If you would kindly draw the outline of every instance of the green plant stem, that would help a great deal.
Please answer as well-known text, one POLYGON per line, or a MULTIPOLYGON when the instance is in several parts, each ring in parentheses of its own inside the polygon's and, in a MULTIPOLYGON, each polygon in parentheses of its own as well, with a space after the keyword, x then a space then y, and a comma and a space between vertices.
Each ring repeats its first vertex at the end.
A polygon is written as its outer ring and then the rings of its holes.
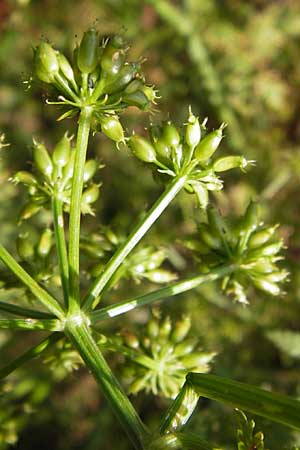
POLYGON ((59 193, 55 192, 52 201, 52 205, 54 228, 59 267, 65 303, 68 307, 68 294, 69 272, 68 259, 66 243, 65 239, 64 222, 62 201, 58 198, 58 194, 59 193))
POLYGON ((100 300, 99 296, 106 285, 115 272, 129 254, 159 217, 169 204, 183 187, 187 179, 187 174, 183 174, 176 177, 167 187, 163 193, 149 211, 133 230, 128 237, 115 253, 107 264, 102 272, 95 281, 84 299, 84 310, 86 311, 96 307, 100 300))
POLYGON ((204 440, 196 434, 189 432, 172 433, 162 436, 154 441, 153 447, 156 450, 164 450, 168 449, 173 450, 222 450, 204 440))
POLYGON ((15 359, 4 367, 0 369, 0 380, 6 377, 11 373, 17 369, 22 365, 40 355, 51 346, 59 340, 63 338, 63 334, 61 333, 54 332, 41 341, 40 343, 34 346, 15 359))
POLYGON ((300 429, 300 402, 292 398, 278 394, 263 390, 255 386, 212 375, 193 373, 189 373, 187 377, 187 382, 195 391, 198 395, 221 402, 236 408, 264 417, 268 419, 288 426, 293 428, 300 429))
POLYGON ((26 308, 20 307, 16 305, 0 301, 0 310, 3 311, 16 315, 28 318, 43 319, 51 319, 56 317, 53 315, 39 311, 34 310, 26 308))
POLYGON ((22 268, 4 247, 0 243, 0 258, 6 265, 28 288, 37 299, 52 313, 56 316, 61 319, 64 317, 64 312, 58 301, 54 298, 46 291, 22 268))
POLYGON ((112 318, 125 313, 139 307, 153 303, 157 301, 171 297, 195 288, 204 283, 214 281, 234 271, 235 267, 234 265, 224 265, 226 266, 221 266, 214 269, 209 273, 190 278, 186 280, 175 283, 167 287, 162 288, 152 292, 123 301, 117 304, 96 310, 90 313, 89 317, 93 325, 95 325, 100 321, 112 318))
POLYGON ((90 130, 91 125, 92 111, 92 107, 83 107, 80 114, 77 137, 76 152, 74 166, 70 211, 69 236, 69 311, 72 312, 79 310, 80 299, 79 286, 79 253, 80 233, 81 201, 83 186, 84 165, 86 160, 86 155, 90 130))
POLYGON ((60 321, 56 319, 43 319, 45 320, 28 318, 26 319, 0 319, 0 329, 12 329, 35 330, 59 331, 63 330, 62 329, 62 325, 60 321))
POLYGON ((123 391, 118 381, 113 375, 102 354, 94 340, 88 327, 81 315, 69 317, 69 319, 66 324, 65 332, 78 351, 87 366, 102 389, 105 396, 121 424, 131 440, 135 448, 140 450, 144 448, 144 444, 148 437, 148 433, 144 425, 129 400, 127 396, 123 391))
POLYGON ((179 393, 167 411, 165 415, 162 420, 160 427, 160 433, 164 434, 176 431, 177 430, 179 431, 187 422, 190 418, 194 411, 197 405, 199 397, 193 388, 186 381, 179 393))

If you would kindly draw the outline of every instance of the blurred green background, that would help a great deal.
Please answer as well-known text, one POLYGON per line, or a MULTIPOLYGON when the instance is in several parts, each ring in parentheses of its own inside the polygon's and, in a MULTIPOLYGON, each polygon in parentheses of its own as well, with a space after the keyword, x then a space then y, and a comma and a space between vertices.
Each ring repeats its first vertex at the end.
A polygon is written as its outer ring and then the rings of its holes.
MULTIPOLYGON (((210 285, 179 297, 171 306, 163 306, 173 318, 189 311, 193 320, 194 333, 200 334, 204 349, 219 352, 213 368, 214 373, 300 397, 300 289, 300 198, 299 194, 300 150, 300 2, 296 0, 267 1, 219 0, 127 0, 44 0, 1 0, 0 5, 0 128, 11 146, 1 151, 0 170, 0 203, 1 239, 14 253, 16 236, 20 231, 16 217, 24 202, 24 192, 7 181, 18 168, 30 167, 30 148, 33 136, 53 146, 66 130, 76 131, 76 120, 56 123, 57 109, 44 103, 48 95, 32 79, 32 48, 44 37, 69 56, 86 27, 94 25, 105 35, 123 32, 130 43, 132 58, 145 57, 144 70, 149 84, 156 84, 161 96, 156 117, 165 119, 170 116, 177 125, 185 121, 189 104, 201 120, 208 116, 210 129, 224 121, 228 123, 222 149, 223 154, 242 154, 258 163, 245 175, 237 172, 225 178, 225 189, 212 200, 228 215, 242 214, 251 198, 261 201, 262 219, 268 223, 281 223, 280 231, 287 245, 285 265, 291 273, 286 295, 276 299, 251 292, 251 306, 245 308, 222 296, 218 288, 210 285)), ((89 450, 130 449, 125 435, 120 439, 120 429, 87 370, 68 371, 68 364, 74 356, 68 349, 51 369, 45 361, 36 361, 25 366, 0 385, 0 449, 89 450)), ((134 218, 155 200, 160 191, 146 169, 131 159, 126 150, 116 151, 106 138, 98 134, 91 141, 89 152, 102 160, 106 166, 100 175, 103 186, 95 218, 84 220, 86 230, 98 232, 100 222, 127 233, 134 218)), ((183 274, 189 272, 189 256, 181 255, 174 241, 194 232, 201 215, 189 194, 181 194, 144 241, 170 248, 171 262, 183 274)), ((235 448, 235 424, 233 412, 218 404, 202 400, 189 428, 228 450, 235 448)), ((300 434, 262 420, 256 420, 266 435, 266 447, 274 450, 287 448, 300 443, 300 434)), ((36 336, 28 332, 13 334, 0 331, 0 363, 7 361, 35 342, 36 336)), ((168 404, 166 400, 140 395, 133 399, 142 415, 150 424, 156 424, 168 404)), ((122 118, 125 129, 142 133, 149 122, 148 114, 132 108, 122 118)), ((143 310, 115 322, 108 331, 141 326, 148 319, 148 310, 143 310)), ((122 298, 137 287, 120 284, 120 289, 110 297, 110 301, 122 298)), ((28 230, 42 226, 40 219, 26 226, 28 230)), ((2 289, 0 299, 18 294, 2 289)), ((118 357, 110 361, 118 374, 118 357)))

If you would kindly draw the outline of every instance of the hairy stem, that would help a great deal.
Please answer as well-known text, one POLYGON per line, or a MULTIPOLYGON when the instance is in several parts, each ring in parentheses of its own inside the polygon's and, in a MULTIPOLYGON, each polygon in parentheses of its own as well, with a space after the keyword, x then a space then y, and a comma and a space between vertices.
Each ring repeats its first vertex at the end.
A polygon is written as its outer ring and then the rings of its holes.
POLYGON ((134 248, 178 193, 183 187, 188 177, 184 174, 175 178, 167 187, 161 196, 152 207, 149 211, 133 230, 128 237, 115 253, 107 264, 102 272, 95 281, 84 299, 84 310, 86 311, 92 308, 95 308, 99 301, 99 296, 110 279, 118 268, 123 262, 127 256, 134 248))
POLYGON ((64 300, 67 307, 68 305, 68 294, 69 272, 68 259, 64 228, 64 222, 62 201, 58 198, 58 194, 55 193, 52 200, 52 205, 54 228, 55 236, 59 267, 61 280, 63 290, 64 300))
POLYGON ((53 314, 61 319, 64 317, 64 312, 58 301, 54 298, 37 283, 17 262, 4 247, 0 244, 0 258, 6 265, 24 284, 41 303, 53 314))
POLYGON ((105 396, 121 424, 131 440, 135 448, 140 450, 144 448, 144 444, 147 439, 148 433, 144 425, 129 400, 127 396, 123 391, 118 381, 113 375, 102 354, 94 340, 88 327, 81 315, 70 317, 66 325, 66 333, 74 345, 85 362, 87 366, 92 373, 95 379, 102 389, 105 396))
POLYGON ((201 275, 187 279, 149 293, 126 300, 112 306, 109 306, 92 312, 89 316, 94 326, 97 322, 115 317, 119 315, 124 314, 138 307, 151 304, 157 301, 171 297, 195 288, 204 283, 214 281, 222 277, 231 273, 235 268, 233 265, 226 265, 212 269, 210 273, 201 275))
POLYGON ((80 298, 79 295, 79 254, 80 232, 81 206, 81 201, 83 186, 84 165, 86 160, 86 155, 90 130, 92 111, 91 107, 84 107, 81 111, 79 119, 79 123, 77 136, 76 153, 75 157, 73 178, 70 211, 69 238, 69 309, 71 313, 79 309, 80 298))

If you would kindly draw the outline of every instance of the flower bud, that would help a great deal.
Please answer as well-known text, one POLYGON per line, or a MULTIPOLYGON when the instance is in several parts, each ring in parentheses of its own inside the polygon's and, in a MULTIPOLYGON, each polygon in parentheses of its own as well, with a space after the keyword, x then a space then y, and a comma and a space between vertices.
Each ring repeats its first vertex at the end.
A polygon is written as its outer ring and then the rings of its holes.
POLYGON ((167 317, 160 323, 159 332, 159 336, 165 338, 167 338, 169 335, 172 329, 172 325, 171 321, 169 317, 167 317))
POLYGON ((132 151, 136 157, 143 161, 147 163, 152 163, 156 161, 156 153, 154 148, 151 143, 142 137, 135 134, 129 138, 128 143, 132 151))
POLYGON ((99 44, 97 31, 93 28, 92 28, 85 32, 81 41, 78 51, 77 60, 77 64, 80 71, 87 74, 93 72, 97 65, 98 59, 98 50, 99 50, 98 46, 99 44))
POLYGON ((282 249, 283 245, 283 242, 284 241, 280 240, 278 241, 270 244, 266 244, 266 245, 253 250, 249 252, 248 257, 254 259, 257 257, 269 257, 274 256, 282 249))
POLYGON ((203 138, 197 146, 195 150, 195 156, 196 158, 199 162, 206 161, 210 158, 211 158, 218 148, 223 137, 223 130, 225 125, 223 123, 220 128, 210 133, 203 138))
POLYGON ((83 179, 84 183, 86 183, 93 178, 97 170, 99 165, 96 160, 92 159, 89 160, 85 162, 84 168, 83 179))
POLYGON ((71 148, 70 141, 70 137, 69 139, 66 132, 58 143, 57 143, 55 147, 52 155, 52 159, 54 163, 57 167, 62 168, 66 166, 69 161, 70 157, 71 148))
POLYGON ((228 156, 226 157, 220 158, 215 161, 213 165, 213 170, 216 172, 221 172, 229 170, 236 168, 244 169, 247 167, 248 163, 247 159, 245 157, 241 156, 228 156))
POLYGON ((38 255, 44 258, 48 255, 51 249, 52 245, 52 232, 48 227, 42 234, 40 238, 40 240, 38 244, 37 251, 38 255))
POLYGON ((108 115, 104 116, 104 115, 99 118, 99 119, 101 126, 101 131, 110 139, 118 143, 118 144, 125 141, 124 136, 124 131, 122 126, 117 116, 108 115))
POLYGON ((255 286, 259 289, 264 291, 269 294, 276 296, 280 294, 280 287, 275 283, 271 281, 269 281, 263 278, 264 279, 255 279, 254 282, 255 286))
POLYGON ((139 347, 139 342, 136 336, 133 334, 127 331, 122 333, 123 340, 127 346, 131 348, 136 349, 139 347))
POLYGON ((53 49, 51 45, 45 42, 41 42, 35 51, 34 60, 36 74, 40 80, 46 83, 51 83, 54 81, 55 77, 59 70, 59 65, 57 57, 57 52, 53 49))
POLYGON ((252 201, 251 201, 248 206, 244 216, 241 222, 242 233, 252 232, 258 227, 259 223, 259 208, 257 203, 252 201))
POLYGON ((162 138, 167 145, 173 147, 177 147, 180 143, 180 136, 175 126, 169 121, 162 128, 162 138))
POLYGON ((50 178, 53 172, 53 164, 51 160, 50 156, 44 144, 39 143, 34 141, 33 156, 34 163, 36 167, 45 177, 50 178))
POLYGON ((186 132, 185 139, 186 137, 186 142, 189 146, 193 148, 197 146, 199 144, 201 137, 201 130, 198 118, 193 115, 191 109, 190 109, 188 121, 188 123, 186 127, 186 132))
POLYGON ((28 202, 23 208, 20 214, 20 219, 22 220, 26 220, 38 213, 41 208, 41 205, 37 204, 34 202, 28 202))
POLYGON ((248 241, 248 248, 251 249, 257 248, 267 243, 271 238, 277 226, 275 226, 270 228, 264 229, 257 231, 251 235, 248 241))
POLYGON ((100 190, 98 185, 93 184, 85 190, 84 191, 82 195, 82 203, 85 204, 91 204, 95 202, 98 198, 100 193, 100 190))
POLYGON ((147 327, 147 332, 150 338, 154 339, 158 336, 159 332, 159 325, 157 321, 152 319, 152 320, 149 321, 147 327))
POLYGON ((222 248, 222 244, 220 238, 212 234, 210 227, 207 224, 203 223, 199 225, 200 236, 201 238, 204 243, 205 244, 209 247, 213 249, 220 249, 222 248))
POLYGON ((188 338, 181 342, 175 347, 174 354, 177 356, 183 356, 188 354, 192 352, 197 344, 197 339, 195 338, 188 338))

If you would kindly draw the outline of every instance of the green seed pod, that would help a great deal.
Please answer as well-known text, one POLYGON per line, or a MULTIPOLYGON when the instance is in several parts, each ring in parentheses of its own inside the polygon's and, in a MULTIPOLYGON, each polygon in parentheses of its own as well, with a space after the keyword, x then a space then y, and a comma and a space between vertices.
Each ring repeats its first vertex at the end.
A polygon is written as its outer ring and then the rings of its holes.
POLYGON ((33 153, 33 157, 34 163, 37 169, 45 176, 50 179, 53 172, 53 164, 51 160, 50 156, 44 144, 38 143, 39 142, 34 142, 33 153))
POLYGON ((220 158, 215 161, 213 165, 213 170, 216 172, 221 172, 230 170, 236 168, 246 169, 248 162, 245 157, 241 156, 229 156, 227 157, 220 158))
POLYGON ((57 57, 57 52, 53 49, 51 45, 45 42, 41 42, 35 51, 34 60, 35 70, 36 74, 40 80, 46 83, 51 83, 54 81, 55 77, 59 70, 59 65, 57 57))
POLYGON ((142 379, 137 379, 130 385, 129 392, 133 394, 135 394, 144 389, 145 389, 147 382, 148 381, 144 378, 140 378, 142 379))
POLYGON ((184 316, 181 320, 177 322, 171 336, 171 339, 173 343, 178 343, 184 340, 184 339, 187 335, 191 327, 191 320, 189 316, 184 316))
POLYGON ((57 58, 60 70, 66 79, 74 85, 76 85, 76 83, 74 73, 71 65, 68 60, 62 53, 58 52, 57 53, 57 58))
POLYGON ((50 252, 52 245, 52 232, 48 227, 42 234, 40 238, 40 240, 37 247, 37 252, 39 256, 43 258, 47 257, 50 252))
POLYGON ((157 338, 157 337, 159 333, 159 325, 157 321, 155 320, 150 320, 147 325, 147 333, 150 338, 153 339, 157 338))
POLYGON ((20 219, 22 220, 26 220, 32 217, 36 214, 38 213, 41 208, 41 205, 39 205, 34 202, 28 202, 23 208, 20 214, 20 219))
POLYGON ((155 104, 155 101, 158 97, 157 92, 154 87, 155 86, 151 86, 143 85, 142 90, 145 95, 150 103, 154 102, 155 104))
POLYGON ((53 152, 52 159, 54 163, 58 168, 62 168, 66 166, 69 161, 70 157, 71 148, 70 141, 72 139, 68 138, 68 136, 66 132, 64 135, 56 145, 53 152))
POLYGON ((210 133, 204 137, 202 141, 198 144, 195 150, 195 156, 196 158, 199 162, 206 161, 210 158, 211 158, 218 148, 223 137, 223 133, 224 125, 222 124, 220 128, 210 133))
MULTIPOLYGON (((283 245, 283 241, 281 240, 278 241, 264 246, 263 246, 256 250, 255 251, 260 253, 261 255, 265 257, 268 256, 274 256, 282 249, 283 245)), ((250 257, 250 253, 249 251, 249 255, 250 257)))
POLYGON ((160 325, 159 328, 159 336, 165 338, 166 338, 170 335, 172 328, 172 323, 169 317, 166 317, 160 325))
POLYGON ((93 184, 85 190, 84 191, 82 195, 82 204, 84 205, 88 205, 94 203, 99 198, 100 190, 98 185, 94 184, 93 184))
POLYGON ((130 106, 135 106, 141 109, 142 110, 146 110, 150 103, 148 99, 144 93, 140 90, 137 91, 129 94, 122 95, 122 101, 130 106))
POLYGON ((255 286, 259 289, 264 291, 269 294, 276 296, 280 294, 281 291, 279 286, 275 283, 267 280, 263 278, 264 279, 255 279, 254 282, 255 286))
POLYGON ((135 335, 131 333, 126 331, 127 332, 123 332, 122 335, 124 343, 129 347, 135 349, 139 348, 139 341, 135 335))
POLYGON ((128 143, 132 151, 136 157, 143 161, 147 163, 152 163, 156 161, 156 153, 154 148, 151 143, 142 137, 135 134, 129 138, 128 143))
POLYGON ((189 146, 193 148, 197 146, 199 144, 201 137, 201 130, 198 118, 193 115, 191 110, 190 109, 189 114, 188 123, 186 127, 186 135, 185 133, 186 142, 189 146))
POLYGON ((270 240, 274 233, 277 227, 276 225, 275 227, 271 227, 266 229, 264 229, 257 231, 250 236, 248 243, 248 248, 251 249, 257 248, 265 244, 270 240))
POLYGON ((12 181, 18 184, 19 183, 21 183, 28 186, 35 186, 37 185, 37 181, 35 177, 30 173, 26 171, 19 171, 13 176, 12 181))
POLYGON ((194 352, 190 354, 185 356, 181 359, 181 362, 185 368, 190 370, 193 369, 199 369, 196 371, 203 372, 201 373, 206 372, 209 368, 208 364, 210 363, 215 355, 214 353, 213 353, 194 352))
POLYGON ((177 147, 180 143, 180 136, 175 126, 170 122, 170 121, 163 125, 162 130, 162 138, 167 145, 173 147, 177 147))
POLYGON ((126 63, 128 64, 124 64, 116 78, 112 80, 108 80, 107 84, 104 87, 103 92, 109 94, 111 94, 119 92, 123 90, 136 76, 140 67, 140 65, 135 63, 126 63))
POLYGON ((204 223, 201 223, 199 227, 200 236, 202 240, 209 248, 216 249, 221 249, 222 247, 222 243, 219 237, 213 235, 208 225, 204 223))
POLYGON ((110 139, 118 143, 125 142, 124 135, 124 131, 122 126, 117 116, 108 115, 106 116, 101 116, 99 119, 101 126, 101 131, 110 139))
POLYGON ((251 201, 248 206, 244 216, 241 221, 241 232, 244 233, 252 232, 256 230, 256 229, 259 225, 259 208, 257 203, 252 201, 251 201))
POLYGON ((125 88, 124 93, 127 94, 132 94, 139 90, 143 87, 143 82, 142 84, 141 80, 136 79, 129 83, 127 87, 125 88))
POLYGON ((168 283, 175 280, 177 276, 173 273, 163 269, 155 269, 157 270, 152 270, 143 275, 148 279, 148 280, 154 283, 168 283))
POLYGON ((99 42, 98 35, 97 31, 93 28, 92 28, 85 32, 82 39, 78 50, 77 63, 79 70, 83 73, 87 74, 93 72, 97 65, 98 59, 99 42))
POLYGON ((84 170, 83 177, 84 183, 86 183, 93 178, 97 170, 99 165, 97 161, 93 159, 87 160, 84 166, 84 170))
POLYGON ((171 149, 162 139, 158 139, 154 144, 155 149, 157 154, 158 155, 164 160, 169 160, 171 157, 171 149))
POLYGON ((63 178, 65 181, 70 180, 73 176, 74 167, 75 155, 75 150, 71 150, 71 151, 68 163, 66 165, 63 170, 63 178))
POLYGON ((227 226, 224 220, 221 215, 214 206, 209 206, 207 209, 207 215, 211 231, 218 236, 224 236, 228 230, 227 231, 227 226))
POLYGON ((284 270, 278 271, 279 270, 275 271, 266 275, 265 275, 264 279, 270 282, 279 283, 285 281, 289 274, 290 273, 284 270))
POLYGON ((22 261, 30 261, 34 259, 35 253, 34 247, 32 243, 28 238, 28 234, 24 235, 20 235, 17 237, 16 244, 18 254, 22 261))
POLYGON ((114 77, 114 76, 118 75, 125 61, 126 54, 124 50, 117 50, 108 44, 104 49, 101 56, 100 65, 103 72, 107 77, 110 76, 114 77))
POLYGON ((192 352, 195 348, 198 342, 196 338, 189 338, 185 340, 177 345, 176 346, 174 352, 174 354, 178 357, 180 357, 188 354, 192 352))
POLYGON ((251 270, 255 270, 254 271, 262 274, 266 274, 271 273, 274 271, 276 271, 276 267, 271 261, 269 258, 261 258, 251 263, 251 270))

